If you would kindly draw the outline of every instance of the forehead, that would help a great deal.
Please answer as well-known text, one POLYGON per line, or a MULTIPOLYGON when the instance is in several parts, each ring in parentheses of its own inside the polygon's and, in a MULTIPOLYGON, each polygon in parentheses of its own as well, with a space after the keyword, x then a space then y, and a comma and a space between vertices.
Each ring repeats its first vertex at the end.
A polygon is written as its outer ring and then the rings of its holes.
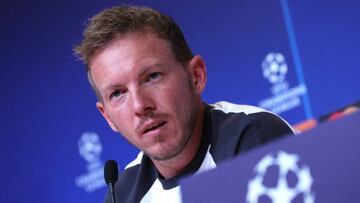
POLYGON ((120 74, 133 74, 141 68, 158 63, 170 65, 174 65, 171 63, 178 63, 173 53, 169 42, 159 37, 155 34, 147 32, 148 33, 131 33, 117 38, 97 51, 94 55, 89 67, 90 67, 90 72, 95 85, 101 90, 104 82, 120 74))
POLYGON ((93 55, 89 65, 89 69, 90 69, 97 64, 93 63, 100 60, 96 59, 107 57, 107 61, 115 60, 136 59, 136 56, 142 57, 150 55, 154 55, 170 57, 174 59, 176 58, 171 48, 170 43, 153 32, 148 31, 146 32, 140 32, 130 33, 117 37, 97 50, 95 52, 93 55))

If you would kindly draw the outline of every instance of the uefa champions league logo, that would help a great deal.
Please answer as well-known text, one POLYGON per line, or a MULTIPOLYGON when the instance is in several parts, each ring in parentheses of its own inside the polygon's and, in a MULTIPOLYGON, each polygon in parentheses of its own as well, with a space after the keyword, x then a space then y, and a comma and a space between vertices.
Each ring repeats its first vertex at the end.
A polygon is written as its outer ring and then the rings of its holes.
POLYGON ((289 203, 296 198, 298 201, 300 194, 304 203, 313 203, 315 200, 315 195, 311 192, 311 188, 313 183, 313 179, 311 175, 310 170, 308 166, 304 165, 301 168, 298 163, 299 159, 299 156, 294 154, 290 154, 283 151, 279 151, 276 157, 269 154, 260 160, 258 164, 254 168, 256 175, 253 179, 249 181, 248 186, 248 190, 246 198, 246 203, 257 203, 260 197, 265 196, 269 198, 274 203, 289 203), (272 187, 264 185, 264 180, 266 177, 268 170, 270 166, 278 166, 279 170, 279 176, 275 187, 272 187), (288 173, 294 173, 297 179, 297 183, 293 186, 290 185, 287 180, 288 173))
POLYGON ((99 137, 96 133, 92 132, 84 132, 81 136, 78 142, 78 146, 79 154, 84 158, 87 163, 86 167, 88 172, 75 178, 75 183, 77 187, 82 188, 89 193, 94 191, 105 186, 106 185, 103 179, 103 164, 100 157, 102 150, 102 145, 99 137))
POLYGON ((81 137, 78 143, 79 148, 79 152, 82 157, 88 162, 91 162, 98 161, 102 150, 102 146, 100 142, 100 140, 97 134, 95 133, 89 132, 85 132, 81 137))
POLYGON ((301 105, 300 96, 306 94, 307 90, 305 85, 303 84, 290 88, 289 82, 285 78, 289 70, 289 67, 286 61, 284 54, 275 52, 271 52, 266 55, 261 64, 263 76, 272 84, 271 88, 272 96, 261 100, 258 105, 263 108, 267 109, 275 113, 279 114, 283 112, 288 111, 292 109, 301 105))
POLYGON ((263 75, 266 78, 272 83, 272 92, 274 95, 285 92, 289 88, 289 84, 288 83, 285 79, 286 74, 288 71, 288 66, 285 59, 284 55, 280 53, 276 53, 270 52, 272 53, 267 54, 265 58, 262 63, 263 75))
POLYGON ((263 72, 263 76, 268 79, 271 83, 278 83, 284 81, 286 73, 287 73, 288 69, 287 62, 286 64, 285 57, 280 53, 269 53, 265 58, 262 64, 263 72))

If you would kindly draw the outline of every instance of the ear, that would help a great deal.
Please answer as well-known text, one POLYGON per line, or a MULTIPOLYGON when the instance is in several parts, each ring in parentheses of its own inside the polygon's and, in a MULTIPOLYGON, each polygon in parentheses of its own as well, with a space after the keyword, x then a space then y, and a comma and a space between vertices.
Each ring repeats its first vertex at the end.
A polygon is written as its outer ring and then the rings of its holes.
POLYGON ((112 121, 111 120, 107 113, 106 113, 104 105, 102 102, 97 102, 96 105, 97 108, 105 119, 113 131, 118 132, 118 131, 116 127, 112 121))
POLYGON ((202 93, 205 88, 207 79, 206 68, 205 62, 204 61, 202 57, 198 55, 196 55, 190 60, 189 65, 190 76, 192 77, 193 84, 195 89, 198 94, 202 93))

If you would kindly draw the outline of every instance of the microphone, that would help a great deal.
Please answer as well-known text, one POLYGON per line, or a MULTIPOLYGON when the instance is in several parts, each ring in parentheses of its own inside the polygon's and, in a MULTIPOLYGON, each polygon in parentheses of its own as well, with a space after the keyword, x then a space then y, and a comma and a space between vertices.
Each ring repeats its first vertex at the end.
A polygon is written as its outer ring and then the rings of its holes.
POLYGON ((116 203, 115 199, 114 186, 117 181, 118 177, 118 171, 117 162, 113 160, 108 160, 105 164, 104 173, 105 182, 109 185, 110 193, 112 199, 112 203, 116 203))

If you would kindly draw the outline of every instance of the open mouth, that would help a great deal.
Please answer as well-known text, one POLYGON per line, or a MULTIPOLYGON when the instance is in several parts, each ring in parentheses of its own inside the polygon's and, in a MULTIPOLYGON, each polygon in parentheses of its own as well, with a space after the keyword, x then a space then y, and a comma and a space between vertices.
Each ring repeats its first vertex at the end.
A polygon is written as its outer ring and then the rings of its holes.
POLYGON ((165 125, 166 123, 166 121, 159 123, 158 124, 151 127, 145 130, 144 133, 145 134, 149 132, 157 129, 165 125))

